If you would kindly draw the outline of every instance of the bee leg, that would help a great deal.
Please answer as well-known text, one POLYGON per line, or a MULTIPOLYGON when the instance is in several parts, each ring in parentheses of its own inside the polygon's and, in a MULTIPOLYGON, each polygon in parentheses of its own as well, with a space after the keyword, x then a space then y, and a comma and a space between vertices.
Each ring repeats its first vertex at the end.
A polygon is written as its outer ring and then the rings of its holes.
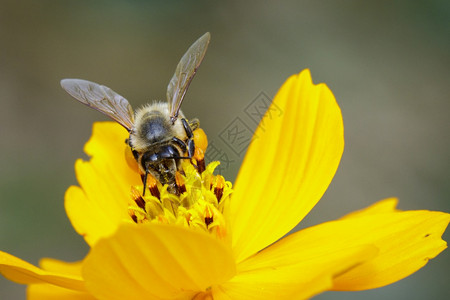
POLYGON ((177 157, 175 158, 180 158, 191 159, 193 156, 195 151, 195 147, 193 139, 189 139, 188 141, 187 148, 185 142, 176 137, 173 137, 172 140, 173 142, 177 143, 185 154, 186 150, 188 152, 188 156, 186 157, 177 157))
POLYGON ((195 150, 195 146, 194 141, 193 139, 189 139, 188 142, 188 154, 189 158, 192 158, 194 156, 195 150))
POLYGON ((174 155, 170 158, 177 159, 191 159, 193 155, 195 148, 196 147, 192 148, 189 142, 188 145, 189 148, 186 147, 186 143, 184 142, 180 139, 176 137, 173 137, 172 140, 175 143, 180 147, 183 153, 186 153, 186 151, 188 152, 188 156, 184 156, 174 155), (192 151, 192 155, 191 153, 192 151))
POLYGON ((186 119, 182 118, 181 120, 182 122, 188 138, 188 145, 187 143, 188 149, 188 154, 189 158, 192 158, 194 156, 195 148, 195 144, 193 138, 193 130, 198 129, 199 123, 198 119, 194 119, 190 121, 190 123, 187 122, 186 119), (193 129, 192 128, 192 127, 196 127, 193 129))
POLYGON ((188 139, 192 139, 193 137, 193 131, 190 125, 186 120, 187 119, 182 118, 181 120, 183 124, 183 126, 186 132, 186 136, 187 134, 188 139))
POLYGON ((192 131, 194 131, 198 128, 200 127, 200 121, 196 118, 194 118, 189 121, 189 125, 192 131))
POLYGON ((147 168, 144 175, 141 175, 141 179, 143 183, 143 191, 142 196, 145 196, 145 194, 147 182, 148 173, 149 173, 148 169, 147 168))
POLYGON ((186 152, 187 151, 185 142, 184 142, 180 139, 176 137, 173 137, 172 140, 174 142, 181 148, 183 152, 186 152))

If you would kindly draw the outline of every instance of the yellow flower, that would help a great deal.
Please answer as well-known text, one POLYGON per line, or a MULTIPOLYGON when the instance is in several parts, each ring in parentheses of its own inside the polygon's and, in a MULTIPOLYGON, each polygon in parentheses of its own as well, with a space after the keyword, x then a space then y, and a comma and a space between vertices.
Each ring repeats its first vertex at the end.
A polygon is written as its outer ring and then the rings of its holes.
POLYGON ((92 158, 87 162, 79 160, 75 166, 80 187, 70 187, 66 194, 66 211, 76 231, 84 237, 92 249, 82 262, 67 263, 49 259, 41 260, 40 269, 6 253, 0 253, 0 272, 11 280, 29 285, 28 299, 305 299, 327 290, 355 291, 380 287, 397 281, 413 273, 446 248, 441 236, 450 220, 450 214, 427 211, 402 211, 395 209, 397 199, 387 199, 337 220, 311 227, 283 237, 301 221, 320 199, 336 172, 344 147, 342 115, 334 97, 326 85, 312 83, 309 70, 289 78, 278 93, 256 132, 234 186, 212 173, 215 165, 211 165, 200 175, 193 166, 185 166, 183 176, 178 175, 178 183, 185 186, 186 192, 179 197, 169 194, 157 182, 155 192, 144 196, 140 193, 142 186, 138 173, 124 160, 126 131, 115 123, 95 123, 92 137, 84 149, 92 158))

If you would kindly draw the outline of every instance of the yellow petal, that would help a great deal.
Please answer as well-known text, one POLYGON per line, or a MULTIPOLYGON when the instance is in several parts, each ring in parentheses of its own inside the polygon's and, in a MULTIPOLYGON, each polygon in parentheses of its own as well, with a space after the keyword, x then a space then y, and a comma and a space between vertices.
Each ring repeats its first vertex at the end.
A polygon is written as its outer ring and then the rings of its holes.
POLYGON ((99 299, 168 299, 186 297, 191 300, 198 292, 204 291, 210 286, 224 281, 235 274, 235 266, 231 252, 224 244, 206 233, 193 231, 187 228, 162 224, 143 224, 136 226, 129 224, 122 224, 116 234, 109 238, 100 240, 92 249, 87 258, 83 268, 83 273, 88 290, 99 299))
POLYGON ((23 284, 44 283, 48 283, 69 289, 83 291, 84 289, 84 284, 83 279, 79 276, 64 273, 48 271, 42 269, 34 266, 22 260, 7 253, 0 251, 0 273, 10 280, 23 284))
POLYGON ((50 258, 44 258, 39 261, 39 263, 40 267, 44 270, 48 271, 61 273, 81 277, 81 270, 83 262, 82 261, 72 262, 66 262, 50 258))
MULTIPOLYGON (((84 237, 86 242, 91 246, 96 243, 99 238, 111 235, 116 229, 119 223, 129 217, 125 214, 127 211, 125 206, 124 206, 122 215, 119 209, 113 210, 109 210, 109 206, 105 205, 106 209, 106 213, 103 209, 102 205, 96 199, 94 194, 91 190, 90 198, 80 187, 72 186, 66 191, 65 198, 65 206, 66 212, 72 224, 77 232, 84 237)), ((111 202, 119 199, 117 198, 111 197, 111 202)), ((104 197, 103 196, 99 196, 100 200, 104 197)))
POLYGON ((398 203, 398 199, 396 198, 386 198, 388 199, 381 200, 370 206, 361 210, 355 211, 348 214, 340 218, 342 219, 349 218, 358 217, 366 215, 381 213, 391 213, 400 211, 396 209, 396 207, 398 203))
MULTIPOLYGON (((86 292, 72 290, 49 284, 30 284, 27 289, 27 300, 37 300, 41 299, 50 300, 54 299, 57 300, 61 299, 68 300, 80 300, 84 299, 89 300, 94 300, 94 297, 86 292)), ((71 275, 81 277, 81 270, 83 262, 82 261, 74 262, 66 262, 49 258, 45 258, 40 260, 39 264, 41 268, 47 271, 57 272, 71 275)))
POLYGON ((32 284, 27 287, 27 300, 95 300, 95 298, 87 293, 84 292, 71 290, 53 285, 47 284, 32 284))
POLYGON ((450 220, 450 214, 426 211, 408 211, 406 212, 386 213, 350 218, 340 221, 346 227, 336 226, 333 233, 346 240, 350 237, 354 239, 352 244, 371 242, 380 249, 379 255, 365 263, 336 278, 333 290, 347 290, 352 291, 370 289, 384 286, 390 284, 410 275, 426 265, 429 259, 434 258, 448 246, 441 238, 450 220), (342 231, 339 235, 338 230, 342 231))
MULTIPOLYGON (((370 213, 321 224, 302 230, 292 234, 259 253, 250 259, 239 264, 239 271, 255 268, 263 268, 271 265, 295 263, 297 256, 307 259, 311 256, 321 256, 326 260, 328 255, 346 249, 366 245, 372 245, 379 249, 378 255, 373 258, 336 278, 332 289, 339 290, 361 290, 383 286, 399 280, 411 274, 425 265, 428 260, 434 257, 446 248, 446 243, 440 239, 450 219, 450 215, 441 212, 419 211, 408 211, 406 212, 370 213), (266 257, 269 250, 278 253, 279 258, 266 257)), ((383 207, 387 210, 393 210, 388 200, 368 209, 369 212, 383 207)))
POLYGON ((342 115, 332 93, 325 84, 313 85, 308 69, 297 75, 291 76, 280 89, 262 122, 255 133, 255 137, 249 148, 235 184, 235 190, 228 214, 231 222, 233 249, 239 262, 279 239, 297 225, 319 200, 332 180, 338 166, 344 147, 342 115), (276 115, 281 111, 281 116, 276 115))
POLYGON ((127 209, 129 201, 130 186, 140 184, 140 175, 128 166, 125 157, 125 151, 129 149, 125 142, 127 131, 117 123, 111 122, 94 123, 92 136, 85 147, 86 153, 92 157, 89 161, 78 160, 75 166, 77 178, 81 188, 71 186, 66 193, 65 200, 66 211, 76 231, 85 237, 88 244, 92 245, 100 238, 112 234, 121 222, 129 219, 127 209))
POLYGON ((292 247, 291 240, 277 242, 276 247, 271 246, 261 252, 238 265, 238 274, 228 282, 212 288, 214 300, 231 299, 306 299, 331 288, 333 284, 333 277, 352 268, 376 255, 377 249, 371 246, 361 246, 342 249, 328 253, 309 251, 303 251, 292 247))

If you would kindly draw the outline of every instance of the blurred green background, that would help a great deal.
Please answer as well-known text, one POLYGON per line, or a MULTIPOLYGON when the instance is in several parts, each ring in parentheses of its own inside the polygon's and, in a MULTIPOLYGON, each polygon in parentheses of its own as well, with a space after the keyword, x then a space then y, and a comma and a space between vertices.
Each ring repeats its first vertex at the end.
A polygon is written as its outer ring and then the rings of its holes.
MULTIPOLYGON (((210 140, 230 158, 231 162, 223 172, 230 180, 236 177, 242 156, 233 153, 219 138, 220 134, 238 115, 254 129, 256 125, 245 118, 244 110, 262 91, 271 98, 287 77, 309 67, 315 82, 325 82, 333 91, 341 107, 345 125, 346 148, 338 173, 322 200, 302 223, 300 228, 337 218, 348 212, 365 207, 382 198, 393 196, 400 197, 400 209, 424 209, 449 211, 449 94, 450 7, 448 1, 288 1, 267 3, 247 1, 170 1, 15 1, 1 0, 0 5, 0 152, 0 249, 36 264, 41 257, 52 257, 65 260, 80 260, 89 249, 74 231, 65 215, 63 197, 68 186, 76 183, 73 167, 75 159, 85 156, 81 150, 90 135, 92 123, 107 118, 71 99, 59 86, 59 80, 66 77, 77 77, 105 84, 126 97, 135 107, 155 99, 165 99, 166 87, 180 58, 190 44, 206 31, 211 31, 212 41, 204 61, 187 94, 183 110, 188 117, 198 117, 210 140)), ((314 299, 449 299, 450 257, 448 251, 432 261, 422 270, 402 281, 381 289, 351 293, 327 292, 314 299)), ((0 278, 0 299, 25 299, 25 287, 0 278)))

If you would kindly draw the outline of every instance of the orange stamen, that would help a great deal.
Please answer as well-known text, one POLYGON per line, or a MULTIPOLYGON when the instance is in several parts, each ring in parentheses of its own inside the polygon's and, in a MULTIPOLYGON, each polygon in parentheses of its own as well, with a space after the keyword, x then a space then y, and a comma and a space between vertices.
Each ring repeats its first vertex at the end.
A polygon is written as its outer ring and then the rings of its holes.
POLYGON ((148 174, 147 179, 147 186, 151 194, 155 197, 159 199, 160 199, 160 194, 159 190, 157 186, 157 182, 155 178, 150 174, 148 174))
POLYGON ((204 151, 200 148, 195 148, 195 150, 194 159, 195 159, 197 163, 197 167, 198 171, 200 174, 204 171, 206 167, 204 157, 204 151))
POLYGON ((186 192, 186 188, 184 179, 180 172, 177 171, 175 175, 176 185, 178 186, 178 190, 180 194, 186 192))
POLYGON ((220 176, 217 176, 217 180, 216 185, 214 189, 214 192, 218 201, 219 203, 223 195, 223 191, 225 186, 225 181, 223 177, 223 176, 218 175, 220 176))
POLYGON ((131 198, 134 200, 138 207, 139 207, 145 211, 145 201, 142 197, 140 193, 139 194, 138 190, 133 186, 132 185, 130 195, 131 193, 131 198))

